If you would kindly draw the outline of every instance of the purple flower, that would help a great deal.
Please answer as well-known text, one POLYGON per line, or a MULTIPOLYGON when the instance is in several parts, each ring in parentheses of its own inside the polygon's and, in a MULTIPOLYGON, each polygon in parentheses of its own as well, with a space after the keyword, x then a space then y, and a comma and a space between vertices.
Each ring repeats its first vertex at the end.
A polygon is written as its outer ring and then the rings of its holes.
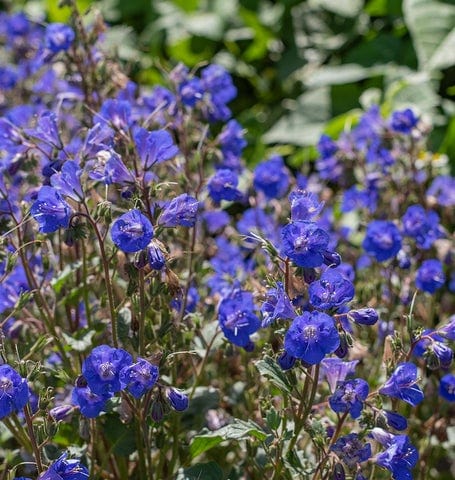
POLYGON ((214 234, 218 232, 228 224, 230 220, 229 214, 223 210, 217 210, 215 211, 207 211, 203 213, 203 218, 205 222, 207 230, 210 234, 214 234))
POLYGON ((175 144, 173 139, 169 132, 165 130, 158 130, 150 132, 142 128, 139 128, 134 135, 134 140, 136 144, 136 148, 143 165, 144 170, 146 171, 153 167, 154 165, 162 163, 175 157, 179 153, 179 149, 175 144))
POLYGON ((250 336, 260 328, 260 322, 258 318, 254 313, 255 307, 251 293, 243 290, 234 290, 230 295, 222 299, 218 308, 218 319, 222 330, 227 339, 234 344, 244 348, 250 344, 250 336))
POLYGON ((414 113, 411 109, 407 108, 408 109, 393 112, 390 124, 392 130, 404 134, 410 134, 413 128, 417 125, 418 119, 414 114, 414 113))
POLYGON ((200 79, 196 77, 192 78, 186 78, 179 86, 179 93, 183 104, 189 107, 194 107, 198 101, 199 101, 203 98, 204 88, 200 79))
POLYGON ((310 284, 309 289, 310 304, 314 307, 320 309, 328 309, 338 307, 350 301, 354 296, 354 285, 348 280, 337 270, 329 268, 323 272, 319 280, 310 284))
POLYGON ((94 418, 98 416, 105 408, 107 400, 112 396, 110 394, 106 394, 100 395, 96 394, 87 386, 80 386, 76 385, 72 392, 72 403, 79 407, 81 414, 88 418, 94 418))
POLYGON ((124 367, 120 372, 119 378, 122 389, 127 389, 135 398, 139 398, 152 388, 155 384, 159 375, 159 370, 157 366, 152 364, 143 358, 138 357, 137 362, 131 365, 124 367))
POLYGON ((69 160, 64 163, 60 171, 53 174, 50 178, 51 185, 63 195, 67 196, 78 202, 84 198, 82 187, 80 182, 80 178, 82 171, 78 164, 76 162, 69 160))
POLYGON ((67 454, 63 453, 56 461, 52 463, 50 467, 38 477, 38 480, 89 480, 89 471, 85 466, 81 464, 80 460, 74 459, 67 460, 67 454))
POLYGON ((244 131, 241 125, 235 120, 230 120, 224 127, 218 137, 222 153, 225 157, 231 155, 235 157, 240 157, 244 148, 246 147, 247 143, 244 137, 244 131))
POLYGON ((187 409, 189 404, 189 400, 187 395, 183 392, 174 388, 169 388, 166 393, 168 401, 173 409, 177 411, 183 411, 187 409))
POLYGON ((412 363, 407 362, 405 363, 400 363, 390 377, 379 391, 378 393, 402 400, 413 406, 415 406, 423 400, 424 396, 422 391, 417 384, 417 367, 412 363))
POLYGON ((362 245, 364 249, 369 255, 373 256, 376 260, 381 262, 389 259, 395 256, 401 248, 401 236, 399 231, 395 224, 387 221, 376 220, 369 223, 364 240, 362 245))
POLYGON ((289 198, 291 209, 291 217, 292 221, 310 221, 320 213, 324 205, 324 202, 320 202, 316 194, 302 190, 295 190, 290 193, 289 198))
POLYGON ((417 464, 418 458, 418 451, 411 443, 407 435, 396 435, 396 436, 389 434, 389 440, 386 444, 387 448, 386 450, 376 455, 375 459, 377 464, 389 470, 392 474, 392 478, 396 480, 411 480, 412 478, 411 469, 417 464))
POLYGON ((157 270, 161 270, 165 265, 166 261, 163 253, 159 245, 155 244, 153 240, 146 248, 147 250, 147 257, 148 263, 152 269, 157 270))
POLYGON ((55 54, 61 51, 65 51, 69 49, 75 38, 75 34, 71 27, 67 25, 60 23, 53 23, 48 25, 46 29, 44 43, 45 41, 45 47, 53 53, 55 54))
POLYGON ((30 394, 28 385, 26 379, 21 377, 17 371, 7 364, 0 365, 0 419, 20 410, 26 405, 30 394))
POLYGON ((430 259, 422 262, 421 266, 419 268, 416 273, 416 277, 415 281, 418 288, 425 292, 432 294, 437 290, 441 288, 444 284, 445 280, 442 264, 439 260, 435 259, 430 259))
POLYGON ((100 121, 103 122, 108 122, 117 129, 127 131, 131 120, 131 104, 127 101, 122 101, 115 99, 108 99, 103 102, 100 113, 95 116, 95 123, 100 121))
POLYGON ((321 361, 321 372, 326 378, 332 393, 335 391, 337 386, 339 382, 343 382, 347 377, 353 375, 355 371, 355 368, 359 361, 358 360, 350 361, 346 362, 338 358, 326 358, 321 361))
POLYGON ((452 315, 448 320, 448 322, 444 325, 442 327, 438 328, 438 333, 443 337, 449 340, 455 341, 455 315, 452 315))
POLYGON ((82 367, 82 373, 91 391, 98 395, 113 394, 121 390, 122 387, 119 379, 120 371, 124 368, 131 365, 132 361, 131 355, 123 349, 112 348, 106 345, 102 345, 93 349, 90 355, 84 361, 82 367))
POLYGON ((299 221, 290 223, 284 226, 281 231, 283 246, 283 254, 290 258, 296 265, 303 267, 319 267, 324 261, 324 254, 327 249, 329 242, 329 236, 325 231, 318 227, 315 222, 299 221))
POLYGON ((37 200, 32 204, 30 212, 31 214, 39 224, 39 231, 43 233, 49 233, 54 232, 61 227, 68 228, 71 214, 71 209, 56 189, 48 186, 43 186, 38 193, 37 200))
POLYGON ((69 405, 65 404, 63 405, 59 405, 49 410, 49 414, 51 418, 55 421, 59 421, 63 420, 67 418, 72 414, 75 409, 74 405, 69 405))
POLYGON ((426 193, 426 195, 438 203, 439 205, 447 207, 455 205, 455 177, 447 175, 443 175, 435 178, 426 193))
POLYGON ((115 245, 121 250, 128 253, 133 253, 143 249, 147 246, 153 237, 154 233, 153 227, 149 219, 138 210, 137 209, 133 209, 116 219, 111 229, 111 238, 115 245))
POLYGON ((159 219, 159 224, 165 227, 174 227, 178 226, 193 227, 195 224, 199 206, 199 202, 193 197, 185 193, 173 199, 166 205, 159 219))
POLYGON ((262 327, 266 327, 278 319, 291 319, 295 318, 296 314, 291 302, 285 291, 282 282, 277 282, 276 288, 272 288, 267 291, 267 300, 262 304, 261 311, 263 318, 262 323, 262 327))
POLYGON ((349 412, 352 418, 358 418, 360 415, 363 407, 363 403, 368 396, 369 390, 369 385, 365 380, 358 378, 357 379, 349 380, 343 382, 338 385, 333 395, 329 399, 329 404, 333 411, 337 413, 342 413, 349 412))
POLYGON ((0 88, 3 90, 9 90, 13 89, 16 85, 19 78, 16 70, 7 65, 5 66, 0 66, 0 88))
POLYGON ((63 147, 60 136, 58 128, 57 117, 55 113, 50 111, 45 111, 38 116, 36 127, 32 129, 27 129, 26 132, 29 135, 40 140, 45 143, 53 147, 60 149, 63 147))
POLYGON ((446 374, 441 378, 439 388, 439 395, 449 402, 455 402, 455 375, 451 374, 446 374))
POLYGON ((339 335, 333 319, 328 315, 319 311, 309 312, 306 311, 300 316, 295 317, 285 336, 284 347, 289 354, 311 365, 317 364, 323 359, 326 354, 334 352, 339 346, 340 342, 339 335))
POLYGON ((348 312, 348 318, 355 322, 359 324, 366 325, 374 325, 378 320, 378 315, 377 311, 372 308, 361 308, 363 309, 352 310, 348 312))
POLYGON ((285 371, 290 369, 295 365, 296 359, 296 358, 289 354, 289 353, 285 351, 278 357, 277 362, 281 369, 285 371))
POLYGON ((415 238, 417 247, 424 249, 428 249, 433 245, 434 241, 443 236, 443 234, 439 225, 439 217, 437 213, 433 211, 426 212, 424 208, 420 205, 413 205, 408 208, 402 218, 403 230, 405 235, 415 238))
POLYGON ((401 415, 396 412, 386 410, 384 412, 386 419, 387 424, 393 428, 399 431, 405 430, 407 427, 407 421, 405 417, 401 415))
POLYGON ((217 204, 223 200, 232 201, 236 201, 242 198, 241 192, 237 189, 238 181, 238 177, 236 173, 227 169, 221 169, 216 171, 214 175, 209 180, 207 186, 210 198, 217 204))
POLYGON ((225 121, 232 115, 229 109, 225 105, 235 98, 237 94, 237 90, 232 81, 232 78, 228 72, 220 65, 213 64, 204 68, 201 72, 201 79, 203 87, 210 95, 210 103, 208 106, 208 116, 210 121, 225 121))
POLYGON ((258 164, 254 172, 254 177, 253 184, 255 189, 263 192, 267 198, 282 198, 288 189, 290 180, 288 171, 281 156, 275 155, 269 159, 258 164))
POLYGON ((96 152, 95 159, 88 161, 85 167, 90 178, 96 180, 101 181, 107 185, 116 184, 124 185, 130 183, 130 184, 134 183, 135 179, 133 175, 124 164, 120 156, 116 152, 111 149, 101 150, 96 152))
POLYGON ((372 456, 371 445, 368 443, 364 443, 356 433, 351 433, 342 437, 341 437, 331 446, 330 450, 336 453, 341 460, 350 468, 354 468, 358 464, 367 460, 372 456))

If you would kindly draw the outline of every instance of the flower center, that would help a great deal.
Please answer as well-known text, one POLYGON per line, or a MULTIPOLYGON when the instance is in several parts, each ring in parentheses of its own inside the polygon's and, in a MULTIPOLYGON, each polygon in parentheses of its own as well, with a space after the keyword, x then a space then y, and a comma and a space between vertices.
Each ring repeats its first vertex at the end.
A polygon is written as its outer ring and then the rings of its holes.
POLYGON ((308 325, 310 326, 306 326, 303 330, 303 338, 307 341, 313 341, 317 340, 318 336, 318 331, 317 327, 313 325, 308 325))
POLYGON ((99 368, 100 372, 100 377, 104 380, 110 380, 114 378, 115 377, 115 373, 113 365, 109 362, 105 362, 107 363, 102 363, 99 368))

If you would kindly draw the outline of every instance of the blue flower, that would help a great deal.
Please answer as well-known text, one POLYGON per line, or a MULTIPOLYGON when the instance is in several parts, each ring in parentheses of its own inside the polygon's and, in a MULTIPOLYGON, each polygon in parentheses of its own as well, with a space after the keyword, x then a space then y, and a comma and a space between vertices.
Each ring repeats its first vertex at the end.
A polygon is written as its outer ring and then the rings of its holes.
POLYGON ((392 375, 380 389, 378 393, 402 400, 413 406, 415 406, 423 400, 424 396, 422 391, 417 384, 417 368, 413 363, 408 362, 404 363, 400 363, 396 368, 392 375))
POLYGON ((407 108, 408 109, 392 112, 392 118, 390 124, 392 130, 404 134, 410 134, 413 128, 417 125, 418 121, 418 117, 416 117, 414 113, 411 109, 407 108))
POLYGON ((261 307, 261 311, 263 318, 262 323, 262 327, 266 327, 278 319, 291 319, 295 318, 296 314, 291 302, 285 291, 282 282, 277 282, 276 288, 272 288, 267 291, 267 298, 261 307))
POLYGON ((52 463, 50 467, 38 477, 38 480, 89 480, 89 471, 78 459, 71 459, 67 460, 67 454, 63 453, 56 461, 52 463))
POLYGON ((369 385, 365 380, 358 378, 357 379, 349 380, 343 382, 338 385, 333 395, 329 399, 329 404, 334 412, 339 413, 349 412, 353 419, 360 417, 363 406, 363 402, 367 399, 369 391, 369 385))
POLYGON ((376 220, 369 223, 364 240, 362 244, 363 248, 370 255, 377 259, 376 260, 381 262, 389 259, 395 256, 401 248, 401 236, 399 231, 395 224, 387 221, 376 220))
POLYGON ((28 135, 32 136, 53 147, 60 149, 63 147, 60 137, 58 126, 57 117, 55 113, 50 111, 45 111, 38 116, 36 127, 32 129, 27 129, 26 132, 28 135))
POLYGON ((111 229, 111 238, 115 245, 121 250, 128 253, 133 253, 143 249, 147 246, 153 237, 154 233, 153 227, 149 219, 138 210, 137 209, 133 209, 116 219, 111 229))
POLYGON ((364 462, 372 456, 371 445, 362 441, 356 433, 351 433, 339 438, 330 448, 331 451, 335 452, 342 461, 350 468, 354 468, 360 463, 364 462))
POLYGON ((88 418, 95 418, 105 409, 107 400, 113 395, 109 393, 97 394, 92 391, 89 386, 83 384, 83 379, 81 387, 77 383, 72 392, 72 397, 71 397, 73 405, 78 406, 82 415, 88 418))
POLYGON ((5 417, 24 408, 29 398, 29 388, 26 379, 21 377, 17 371, 7 364, 5 364, 0 366, 0 419, 5 417))
POLYGON ((324 205, 324 202, 320 202, 316 194, 302 190, 295 190, 290 193, 289 198, 291 209, 291 217, 292 221, 310 221, 320 213, 324 205))
POLYGON ((43 186, 38 193, 37 200, 32 204, 30 212, 31 214, 39 224, 39 231, 43 233, 49 233, 54 232, 61 227, 68 228, 71 214, 71 209, 56 189, 48 186, 43 186))
POLYGON ((166 205, 160 216, 158 223, 165 227, 174 227, 178 226, 193 227, 195 224, 199 206, 199 202, 193 197, 185 193, 173 199, 166 205))
POLYGON ((253 184, 255 189, 263 192, 267 198, 282 198, 288 189, 290 180, 288 171, 281 156, 275 155, 269 159, 258 164, 255 169, 253 184))
POLYGON ((207 230, 210 234, 214 234, 218 232, 222 229, 228 224, 229 224, 230 218, 229 214, 223 210, 217 210, 215 211, 207 211, 202 214, 203 218, 205 222, 207 230))
POLYGON ((103 103, 99 114, 95 115, 94 123, 99 122, 109 122, 114 127, 120 130, 127 131, 131 121, 131 106, 130 102, 122 100, 122 101, 115 99, 106 99, 103 103))
POLYGON ((124 185, 134 183, 135 179, 133 175, 124 164, 120 156, 110 148, 97 151, 93 160, 90 160, 86 163, 85 168, 88 172, 88 176, 92 179, 101 181, 107 185, 116 184, 124 185))
POLYGON ((244 148, 246 147, 247 143, 244 137, 244 131, 241 125, 235 120, 230 120, 224 127, 218 137, 218 138, 223 156, 226 157, 231 155, 237 158, 241 156, 244 148))
POLYGON ((153 239, 152 242, 146 247, 147 253, 147 257, 148 263, 151 268, 155 270, 162 270, 166 263, 165 257, 159 245, 154 243, 153 239))
POLYGON ((374 325, 378 320, 378 314, 376 310, 372 308, 361 308, 363 309, 352 310, 348 312, 348 318, 355 322, 359 324, 366 325, 374 325))
POLYGON ((441 288, 444 284, 445 280, 442 264, 439 260, 435 259, 430 259, 422 262, 421 266, 419 268, 416 273, 416 277, 415 281, 418 288, 425 292, 432 294, 437 290, 441 288))
POLYGON ((407 421, 405 417, 393 411, 389 411, 385 410, 384 413, 386 420, 387 424, 393 428, 399 431, 405 430, 407 427, 407 421))
POLYGON ((201 79, 203 87, 210 94, 210 102, 208 106, 208 117, 210 121, 226 121, 231 115, 231 111, 225 105, 235 98, 237 94, 237 90, 233 83, 232 78, 228 72, 221 65, 211 64, 203 69, 201 72, 201 79))
POLYGON ((55 54, 61 51, 65 51, 69 49, 75 38, 75 34, 71 27, 67 25, 60 23, 52 23, 47 26, 46 30, 44 42, 45 42, 45 47, 55 54))
POLYGON ((69 160, 64 163, 60 171, 53 174, 50 178, 51 185, 63 195, 67 196, 78 202, 84 199, 84 195, 80 181, 80 177, 82 173, 82 170, 76 162, 69 160))
POLYGON ((455 177, 447 175, 444 175, 435 177, 426 194, 432 201, 442 206, 448 207, 455 205, 455 177))
POLYGON ((123 368, 120 372, 119 378, 122 389, 127 389, 135 398, 139 398, 152 388, 155 384, 159 375, 159 370, 157 366, 152 364, 143 358, 138 357, 136 363, 123 368))
POLYGON ((346 362, 338 358, 326 358, 321 361, 321 372, 323 376, 325 376, 330 388, 331 392, 334 392, 339 382, 343 382, 347 377, 353 375, 355 371, 355 367, 360 361, 356 360, 346 362))
POLYGON ((309 289, 310 304, 314 307, 320 309, 328 309, 340 306, 350 301, 354 296, 354 285, 348 280, 337 270, 329 268, 323 272, 319 280, 310 284, 309 289))
POLYGON ((228 340, 236 345, 245 348, 250 344, 250 336, 260 328, 260 321, 254 312, 255 308, 251 292, 240 290, 234 290, 230 295, 222 299, 218 308, 218 318, 221 329, 228 340))
POLYGON ((282 252, 288 257, 297 265, 303 267, 317 267, 323 264, 324 260, 324 254, 327 249, 329 242, 329 235, 314 222, 300 221, 290 223, 284 226, 281 231, 283 245, 282 252))
POLYGON ((146 171, 158 164, 162 163, 175 157, 180 152, 169 132, 165 130, 148 131, 142 128, 139 128, 134 135, 134 139, 137 151, 142 162, 143 168, 146 171))
POLYGON ((277 362, 281 369, 285 371, 291 369, 295 364, 297 359, 288 353, 288 352, 285 351, 278 357, 277 362))
POLYGON ((223 200, 232 201, 236 201, 242 199, 242 193, 237 189, 238 181, 238 177, 236 173, 227 169, 221 169, 216 171, 214 175, 209 180, 207 186, 210 198, 215 202, 218 203, 223 200))
POLYGON ((174 388, 169 388, 166 393, 168 401, 173 409, 177 411, 183 411, 187 409, 189 404, 189 400, 187 395, 183 392, 174 388))
POLYGON ((387 448, 386 450, 376 455, 375 459, 377 464, 389 470, 392 474, 392 478, 396 480, 412 480, 412 476, 411 469, 417 464, 418 458, 418 451, 411 443, 407 435, 394 435, 388 434, 388 441, 386 440, 387 436, 384 436, 387 448))
POLYGON ((417 247, 424 249, 428 249, 433 245, 434 241, 443 236, 442 230, 439 225, 439 217, 437 213, 431 210, 427 212, 421 205, 411 205, 406 211, 402 218, 403 230, 405 235, 415 238, 417 247))
POLYGON ((300 316, 295 317, 285 336, 284 347, 287 352, 291 355, 302 360, 308 364, 313 365, 319 363, 323 359, 326 354, 334 352, 339 346, 340 342, 339 335, 333 319, 328 315, 319 311, 309 312, 306 311, 300 316))
POLYGON ((439 395, 449 402, 455 402, 455 375, 449 373, 443 376, 440 381, 439 388, 439 395))
POLYGON ((102 345, 93 349, 89 356, 84 361, 82 367, 82 373, 91 391, 98 395, 113 394, 121 390, 122 387, 119 379, 120 371, 124 368, 132 364, 132 358, 130 354, 124 350, 110 347, 106 345, 102 345))
POLYGON ((178 90, 183 104, 189 107, 193 107, 203 98, 204 88, 200 79, 196 77, 188 78, 182 81, 179 86, 178 90))

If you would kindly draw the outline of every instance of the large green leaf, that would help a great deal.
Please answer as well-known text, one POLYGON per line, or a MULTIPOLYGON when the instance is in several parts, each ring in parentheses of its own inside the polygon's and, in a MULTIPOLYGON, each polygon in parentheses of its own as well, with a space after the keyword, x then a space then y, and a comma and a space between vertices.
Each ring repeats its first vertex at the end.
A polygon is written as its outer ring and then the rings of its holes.
POLYGON ((226 440, 241 440, 252 436, 257 439, 263 441, 268 436, 258 425, 251 421, 247 422, 236 418, 233 423, 227 425, 215 431, 208 431, 194 437, 190 445, 190 454, 192 458, 194 458, 204 452, 216 446, 226 440))
POLYGON ((221 468, 217 463, 212 461, 207 463, 199 463, 178 473, 176 480, 221 480, 225 477, 221 468))
POLYGON ((439 69, 446 68, 455 64, 455 5, 451 5, 433 0, 404 0, 403 7, 405 21, 411 33, 421 69, 439 69))

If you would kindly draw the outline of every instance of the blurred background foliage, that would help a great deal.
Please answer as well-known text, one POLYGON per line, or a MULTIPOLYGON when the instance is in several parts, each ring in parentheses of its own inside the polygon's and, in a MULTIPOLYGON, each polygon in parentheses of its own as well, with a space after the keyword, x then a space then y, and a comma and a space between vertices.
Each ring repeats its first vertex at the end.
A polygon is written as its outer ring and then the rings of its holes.
MULTIPOLYGON (((362 108, 378 102, 386 115, 393 109, 412 105, 434 125, 430 147, 454 159, 455 153, 455 0, 278 0, 79 0, 81 11, 100 12, 111 27, 106 33, 106 46, 124 61, 131 78, 144 84, 164 83, 163 72, 169 70, 179 61, 196 68, 208 62, 217 62, 228 68, 233 75, 240 94, 232 107, 235 116, 247 130, 248 148, 244 157, 252 165, 267 156, 271 148, 285 155, 289 164, 297 168, 317 154, 314 147, 322 131, 335 136, 356 122, 362 108)), ((23 7, 32 15, 45 14, 48 21, 66 21, 69 9, 59 8, 57 0, 39 0, 20 2, 10 0, 7 4, 15 9, 23 7)))

